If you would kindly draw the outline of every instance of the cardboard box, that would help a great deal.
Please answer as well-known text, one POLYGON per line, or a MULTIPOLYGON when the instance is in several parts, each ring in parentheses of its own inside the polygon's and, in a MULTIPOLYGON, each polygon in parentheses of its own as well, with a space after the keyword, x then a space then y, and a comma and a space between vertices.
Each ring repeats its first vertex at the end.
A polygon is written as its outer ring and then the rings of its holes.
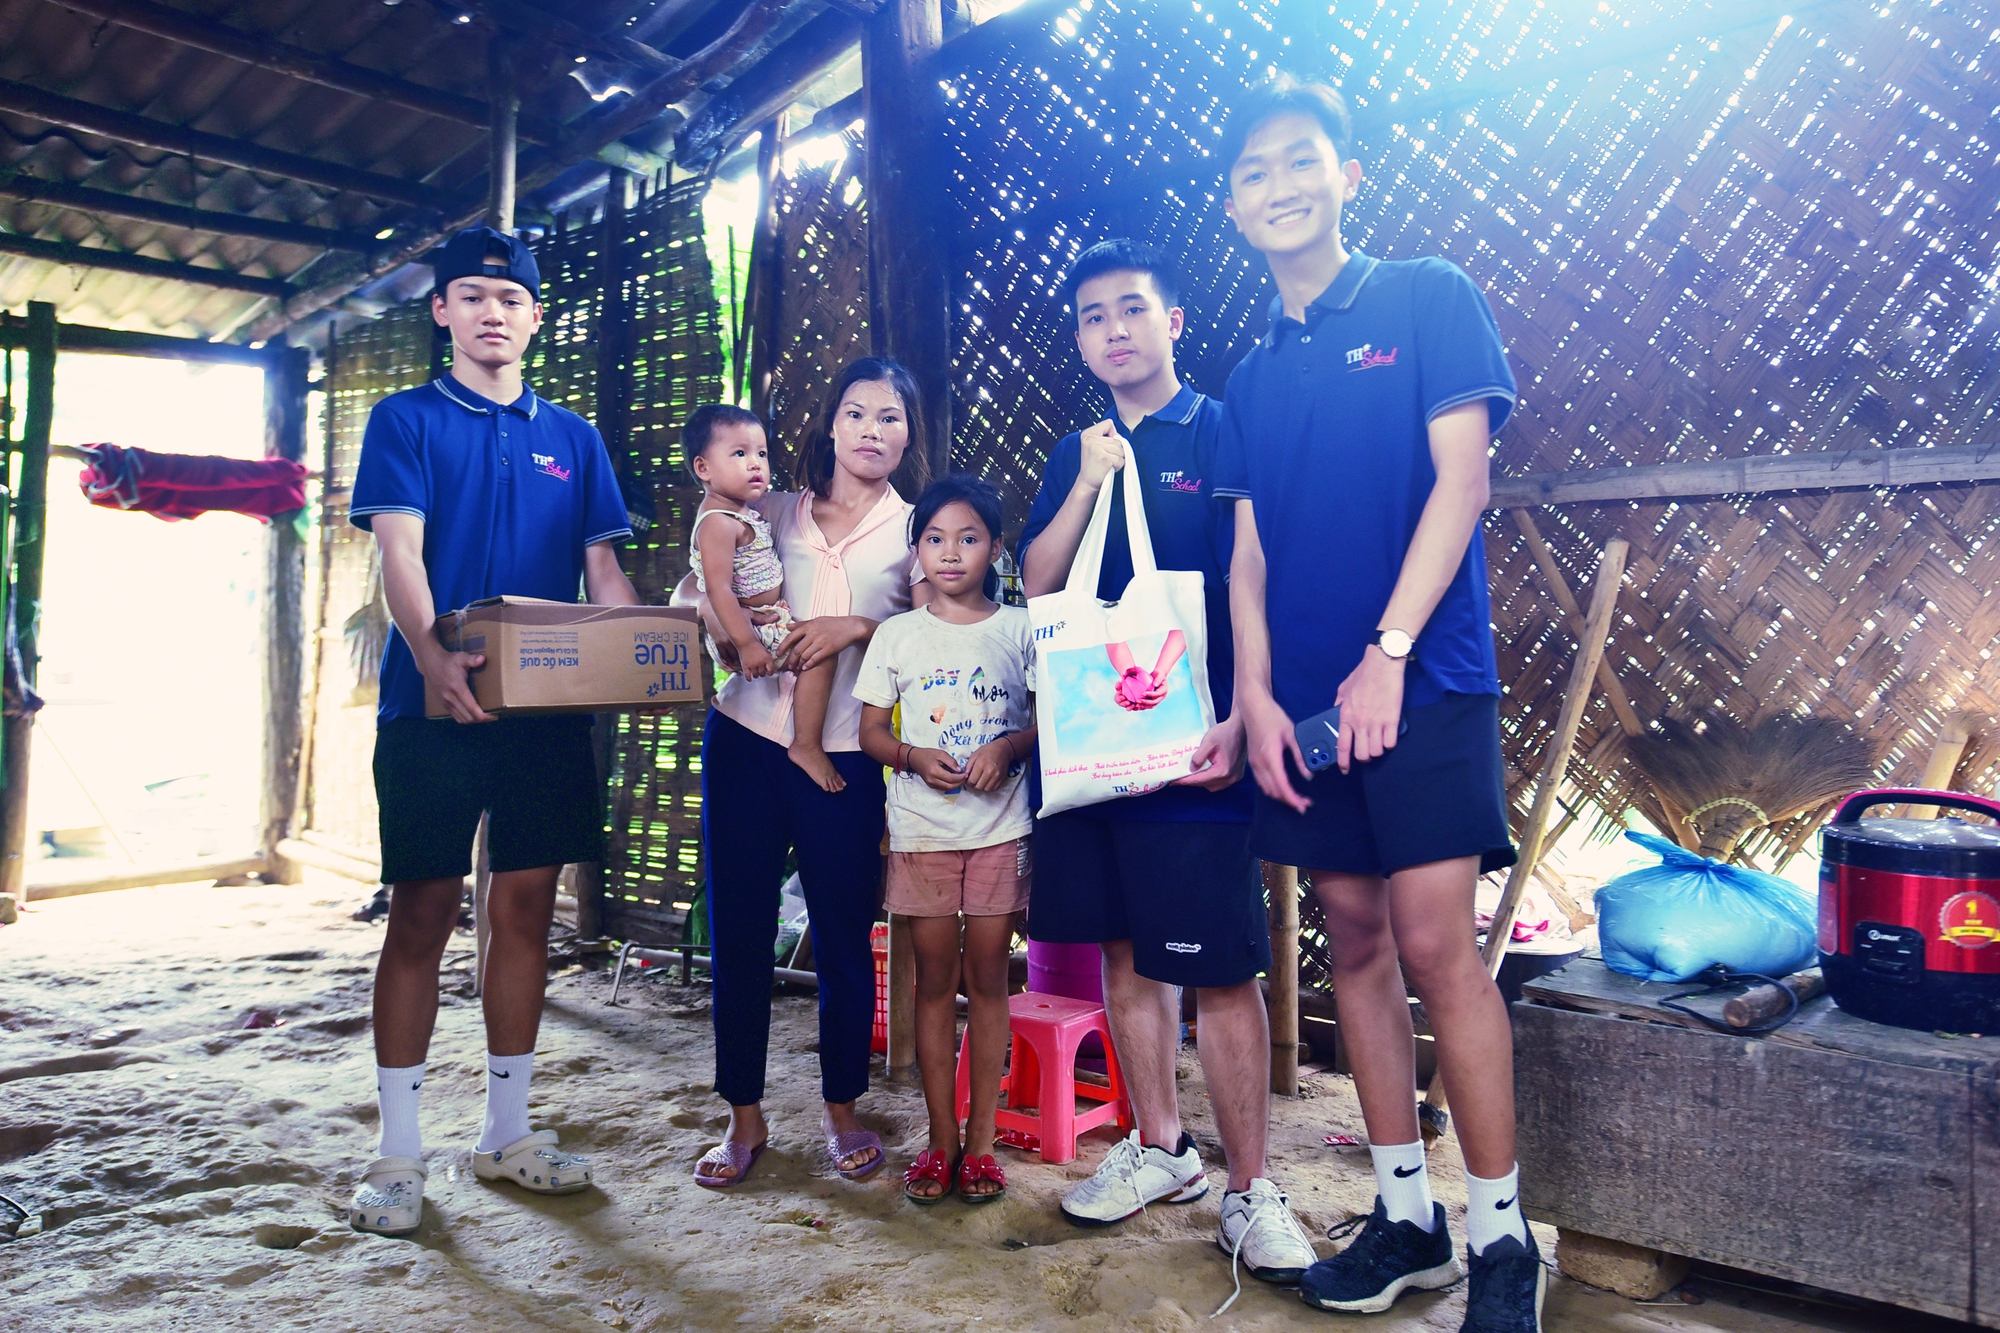
MULTIPOLYGON (((439 641, 452 651, 483 653, 487 661, 470 676, 477 701, 488 712, 505 716, 630 710, 702 702, 709 667, 704 662, 697 614, 692 608, 647 606, 623 607, 565 603, 505 595, 480 601, 439 617, 434 629, 439 641)), ((450 716, 439 696, 426 680, 426 715, 435 718, 450 716)))

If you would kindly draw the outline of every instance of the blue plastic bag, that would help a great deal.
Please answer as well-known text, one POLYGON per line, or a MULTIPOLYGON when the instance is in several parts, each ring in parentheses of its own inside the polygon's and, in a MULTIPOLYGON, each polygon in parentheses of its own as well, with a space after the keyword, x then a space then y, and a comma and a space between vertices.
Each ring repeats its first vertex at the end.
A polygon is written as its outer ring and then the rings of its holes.
POLYGON ((1816 904, 1803 890, 1776 875, 1710 860, 1657 836, 1628 831, 1626 838, 1660 855, 1663 864, 1622 874, 1599 888, 1595 897, 1603 960, 1612 969, 1649 981, 1685 981, 1718 964, 1734 971, 1782 977, 1811 964, 1816 958, 1816 904))

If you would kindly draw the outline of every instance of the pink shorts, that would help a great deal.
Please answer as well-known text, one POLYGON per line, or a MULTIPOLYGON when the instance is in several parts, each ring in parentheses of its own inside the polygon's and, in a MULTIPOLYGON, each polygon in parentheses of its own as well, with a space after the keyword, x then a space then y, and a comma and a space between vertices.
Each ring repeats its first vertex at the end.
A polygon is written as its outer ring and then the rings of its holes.
POLYGON ((1006 915, 1026 911, 1030 895, 1032 865, 1029 839, 1023 838, 978 849, 919 852, 890 852, 885 905, 889 911, 908 916, 925 917, 1006 915))

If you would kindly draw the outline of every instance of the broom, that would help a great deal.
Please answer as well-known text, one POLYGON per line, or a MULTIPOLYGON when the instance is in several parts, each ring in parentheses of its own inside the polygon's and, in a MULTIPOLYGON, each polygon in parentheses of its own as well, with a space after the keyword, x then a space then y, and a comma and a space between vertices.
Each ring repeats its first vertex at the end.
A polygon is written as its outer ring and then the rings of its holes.
POLYGON ((1841 722, 1828 718, 1779 715, 1749 727, 1725 715, 1711 714, 1694 722, 1664 720, 1656 729, 1626 742, 1633 761, 1665 799, 1680 809, 1697 836, 1700 855, 1725 861, 1744 836, 1754 829, 1779 822, 1872 783, 1876 760, 1868 743, 1841 722))

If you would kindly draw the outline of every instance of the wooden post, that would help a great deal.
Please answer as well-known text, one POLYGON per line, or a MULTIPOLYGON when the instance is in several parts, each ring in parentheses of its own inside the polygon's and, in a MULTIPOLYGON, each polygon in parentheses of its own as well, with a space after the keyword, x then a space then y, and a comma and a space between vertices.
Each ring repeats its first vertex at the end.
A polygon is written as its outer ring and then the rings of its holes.
POLYGON ((487 223, 498 231, 513 232, 516 199, 517 131, 519 96, 511 38, 496 30, 489 39, 487 49, 490 118, 487 223))
POLYGON ((1271 1091, 1277 1095, 1296 1096, 1298 1092, 1299 1024, 1299 884, 1297 867, 1263 863, 1262 869, 1269 902, 1269 925, 1272 965, 1269 976, 1271 1059, 1271 1091))
POLYGON ((307 632, 311 661, 304 683, 304 699, 291 836, 311 827, 312 767, 320 690, 324 666, 333 548, 328 506, 334 492, 336 444, 335 377, 337 369, 337 319, 329 322, 322 374, 324 415, 320 477, 320 542, 315 611, 307 632))
POLYGON ((601 291, 596 372, 597 424, 616 471, 622 476, 626 470, 630 403, 631 305, 628 285, 630 258, 627 234, 632 196, 632 175, 615 167, 608 173, 601 232, 601 291))
MULTIPOLYGON (((631 173, 615 168, 609 171, 602 222, 598 356, 596 372, 597 423, 616 473, 623 478, 629 467, 632 332, 628 228, 634 183, 631 173)), ((578 939, 596 939, 602 931, 603 860, 578 864, 575 881, 578 939)), ((604 815, 620 715, 607 712, 595 715, 592 739, 593 760, 600 796, 600 823, 604 815)))
MULTIPOLYGON (((266 872, 275 882, 298 883, 299 871, 280 857, 276 844, 291 836, 298 792, 303 723, 304 600, 305 596, 304 543, 292 515, 275 517, 267 530, 268 564, 265 628, 266 643, 264 683, 265 735, 261 849, 269 864, 266 872)), ((304 462, 310 350, 287 347, 265 376, 265 457, 304 462)))
POLYGON ((891 913, 889 921, 888 998, 888 1048, 886 1059, 888 1076, 896 1080, 906 1079, 916 1062, 915 1026, 915 965, 914 944, 907 918, 891 913))
POLYGON ((867 127, 866 193, 868 212, 871 343, 875 354, 900 360, 915 377, 921 391, 932 474, 942 475, 949 470, 951 441, 948 240, 944 222, 945 178, 942 148, 943 99, 929 60, 943 42, 940 0, 886 0, 864 26, 862 61, 867 127))
POLYGON ((780 234, 781 226, 776 200, 783 115, 761 127, 757 161, 758 209, 752 235, 750 265, 741 321, 748 345, 750 409, 761 419, 769 421, 772 377, 783 275, 780 234))
MULTIPOLYGON (((52 430, 55 365, 58 347, 54 304, 29 302, 26 325, 27 383, 21 452, 23 459, 14 518, 14 591, 10 609, 19 650, 23 689, 31 688, 37 679, 37 638, 44 562, 48 456, 52 430)), ((23 902, 28 828, 29 769, 33 716, 4 719, 4 791, 0 791, 0 889, 23 902)))
MULTIPOLYGON (((1545 834, 1558 791, 1564 782, 1593 679, 1601 662, 1630 546, 1623 539, 1612 539, 1606 546, 1593 587, 1588 616, 1540 777, 1536 797, 1521 836, 1519 852, 1491 925, 1482 957, 1490 975, 1497 976, 1509 944, 1520 901, 1543 850, 1545 834)), ((1447 1092, 1442 1077, 1434 1078, 1423 1105, 1441 1113, 1446 1106, 1447 1092)), ((1438 1138, 1442 1117, 1424 1116, 1421 1121, 1424 1140, 1428 1144, 1438 1138)))

